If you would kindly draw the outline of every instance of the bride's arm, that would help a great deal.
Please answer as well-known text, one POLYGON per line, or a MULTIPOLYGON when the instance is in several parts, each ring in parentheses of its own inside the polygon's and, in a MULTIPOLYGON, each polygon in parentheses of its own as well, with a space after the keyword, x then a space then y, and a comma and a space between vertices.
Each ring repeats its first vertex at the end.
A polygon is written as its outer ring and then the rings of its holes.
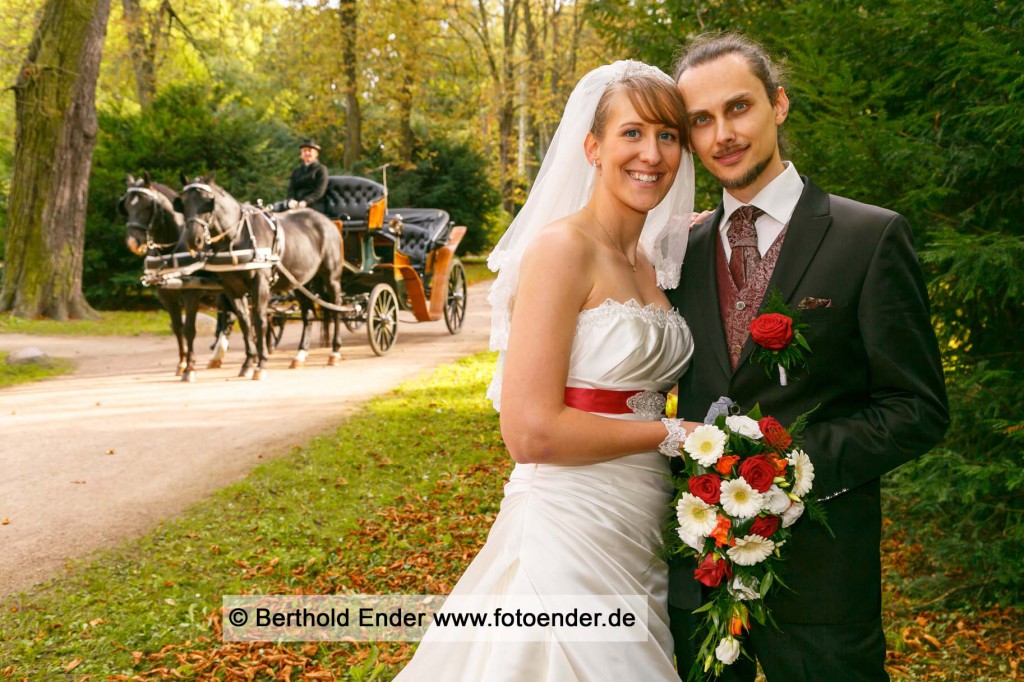
POLYGON ((574 334, 579 311, 587 302, 594 285, 596 272, 592 244, 571 225, 562 221, 546 229, 524 255, 512 318, 509 343, 505 357, 501 401, 501 432, 512 458, 521 463, 590 464, 644 451, 656 450, 667 434, 662 422, 629 421, 599 416, 564 406, 564 395, 574 334))

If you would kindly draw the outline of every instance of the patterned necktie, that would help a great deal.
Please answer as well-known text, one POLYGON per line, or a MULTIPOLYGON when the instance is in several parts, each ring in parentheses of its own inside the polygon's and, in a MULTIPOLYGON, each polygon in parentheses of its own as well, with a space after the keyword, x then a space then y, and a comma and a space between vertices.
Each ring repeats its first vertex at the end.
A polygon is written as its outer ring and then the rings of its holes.
POLYGON ((727 230, 727 237, 731 250, 729 269, 737 289, 741 290, 745 288, 749 278, 762 260, 758 248, 755 222, 759 216, 764 214, 763 210, 749 205, 745 205, 736 210, 732 215, 730 225, 727 230))

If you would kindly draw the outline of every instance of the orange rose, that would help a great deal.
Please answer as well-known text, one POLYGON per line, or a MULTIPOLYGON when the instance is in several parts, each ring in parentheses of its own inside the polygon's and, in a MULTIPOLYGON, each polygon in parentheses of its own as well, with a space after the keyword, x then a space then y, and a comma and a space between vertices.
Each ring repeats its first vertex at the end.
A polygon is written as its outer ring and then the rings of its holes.
POLYGON ((733 467, 741 458, 737 455, 726 455, 719 459, 715 467, 718 472, 724 476, 726 476, 730 474, 733 467))
POLYGON ((731 524, 731 520, 720 514, 717 519, 717 524, 715 528, 708 536, 714 538, 718 547, 731 546, 735 544, 735 540, 730 537, 731 524))
POLYGON ((746 629, 749 629, 749 614, 745 608, 740 612, 734 613, 730 622, 730 633, 735 636, 741 636, 746 629))

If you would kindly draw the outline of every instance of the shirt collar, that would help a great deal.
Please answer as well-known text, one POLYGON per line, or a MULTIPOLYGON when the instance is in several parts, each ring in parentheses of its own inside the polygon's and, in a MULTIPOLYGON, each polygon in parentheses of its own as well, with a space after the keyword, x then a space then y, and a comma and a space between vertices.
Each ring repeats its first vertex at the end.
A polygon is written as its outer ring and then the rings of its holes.
MULTIPOLYGON (((788 223, 795 209, 804 188, 803 183, 793 164, 787 161, 784 165, 784 171, 763 188, 748 204, 761 209, 766 214, 783 225, 788 223)), ((723 215, 722 226, 728 221, 734 211, 745 204, 741 202, 727 191, 723 189, 723 215)))

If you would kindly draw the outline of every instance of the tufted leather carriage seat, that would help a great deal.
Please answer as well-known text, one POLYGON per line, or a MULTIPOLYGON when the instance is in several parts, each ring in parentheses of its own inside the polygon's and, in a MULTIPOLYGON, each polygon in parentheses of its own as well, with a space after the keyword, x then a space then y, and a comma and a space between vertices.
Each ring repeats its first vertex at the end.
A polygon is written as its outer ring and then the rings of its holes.
POLYGON ((385 186, 372 180, 355 176, 330 176, 323 202, 325 215, 334 220, 341 220, 345 229, 365 229, 370 205, 385 195, 385 186))
POLYGON ((409 258, 412 265, 421 273, 426 262, 427 254, 446 243, 452 226, 448 212, 437 209, 397 208, 389 210, 385 220, 385 225, 401 216, 402 229, 398 250, 409 258))

